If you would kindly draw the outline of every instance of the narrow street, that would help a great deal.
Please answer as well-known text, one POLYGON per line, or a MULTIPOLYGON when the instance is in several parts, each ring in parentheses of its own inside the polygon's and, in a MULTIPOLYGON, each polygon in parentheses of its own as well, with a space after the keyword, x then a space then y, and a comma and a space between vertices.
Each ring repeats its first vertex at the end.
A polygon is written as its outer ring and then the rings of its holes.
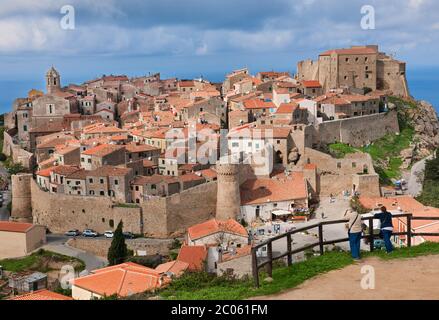
POLYGON ((43 249, 68 256, 77 258, 83 261, 86 266, 86 270, 91 271, 100 268, 104 267, 107 263, 106 259, 102 258, 78 249, 71 247, 66 244, 69 238, 63 235, 59 235, 49 234, 47 237, 47 244, 43 248, 43 249))
POLYGON ((422 193, 423 182, 418 179, 419 175, 422 174, 425 169, 426 163, 426 161, 432 158, 432 156, 430 156, 418 162, 413 165, 411 170, 410 173, 406 173, 404 177, 406 180, 408 184, 408 194, 414 197, 418 196, 422 193))

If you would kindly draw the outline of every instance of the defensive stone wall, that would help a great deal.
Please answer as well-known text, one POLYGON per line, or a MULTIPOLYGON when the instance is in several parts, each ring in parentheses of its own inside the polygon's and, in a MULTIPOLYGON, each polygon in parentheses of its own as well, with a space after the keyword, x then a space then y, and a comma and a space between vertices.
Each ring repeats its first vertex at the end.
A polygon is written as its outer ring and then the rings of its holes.
POLYGON ((189 226, 208 220, 215 215, 217 184, 212 182, 197 186, 170 197, 153 199, 138 206, 131 204, 124 206, 117 206, 107 197, 89 197, 69 195, 51 194, 40 189, 33 179, 31 183, 33 221, 39 224, 46 225, 52 233, 63 233, 71 229, 82 229, 91 228, 101 233, 115 228, 121 219, 124 224, 124 230, 156 238, 166 238, 183 234, 189 226))
POLYGON ((382 138, 387 134, 400 132, 397 115, 396 111, 390 111, 390 112, 346 119, 323 122, 323 123, 319 125, 319 133, 318 137, 321 143, 328 144, 340 142, 356 147, 360 147, 382 138))
POLYGON ((17 129, 13 129, 4 132, 3 150, 2 151, 7 157, 11 156, 15 164, 16 163, 20 163, 26 168, 30 169, 33 167, 34 159, 33 154, 23 149, 17 144, 13 141, 12 135, 17 129))

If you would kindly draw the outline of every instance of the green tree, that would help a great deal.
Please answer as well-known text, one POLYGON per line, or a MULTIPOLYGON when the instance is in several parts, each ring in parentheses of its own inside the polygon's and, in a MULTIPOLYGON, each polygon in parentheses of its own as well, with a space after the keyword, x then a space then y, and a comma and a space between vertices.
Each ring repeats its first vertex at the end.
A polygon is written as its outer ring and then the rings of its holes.
POLYGON ((116 265, 125 262, 128 256, 128 251, 127 246, 125 242, 125 238, 123 234, 123 223, 124 222, 120 221, 114 233, 114 236, 110 247, 108 253, 107 257, 110 265, 116 265))

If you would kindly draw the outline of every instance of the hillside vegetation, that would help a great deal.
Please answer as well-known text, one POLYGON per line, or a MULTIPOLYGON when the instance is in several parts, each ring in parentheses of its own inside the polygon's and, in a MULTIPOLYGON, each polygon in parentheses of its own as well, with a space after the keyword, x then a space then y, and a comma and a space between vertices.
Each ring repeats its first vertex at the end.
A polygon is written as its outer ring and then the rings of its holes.
POLYGON ((362 152, 369 153, 373 159, 375 170, 379 175, 381 184, 386 185, 391 185, 393 180, 401 178, 401 174, 402 170, 410 168, 413 163, 426 157, 432 153, 439 145, 439 123, 437 115, 432 106, 424 102, 416 102, 394 97, 389 97, 389 108, 398 111, 398 120, 400 128, 400 134, 389 134, 367 146, 360 148, 355 148, 345 144, 339 143, 329 145, 328 148, 330 154, 337 158, 344 158, 348 153, 362 152))

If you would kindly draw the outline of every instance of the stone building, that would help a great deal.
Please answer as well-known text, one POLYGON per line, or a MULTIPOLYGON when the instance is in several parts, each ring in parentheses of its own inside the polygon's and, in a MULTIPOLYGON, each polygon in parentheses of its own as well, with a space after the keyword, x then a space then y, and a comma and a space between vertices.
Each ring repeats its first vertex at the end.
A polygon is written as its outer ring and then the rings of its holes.
POLYGON ((297 77, 299 81, 308 80, 314 80, 319 81, 323 88, 323 92, 327 92, 331 90, 343 87, 362 88, 366 87, 375 90, 391 90, 394 95, 409 97, 409 91, 406 79, 406 64, 380 52, 377 45, 368 45, 364 46, 353 46, 348 49, 337 49, 324 52, 319 55, 318 61, 305 60, 298 63, 297 70, 298 70, 297 77))

